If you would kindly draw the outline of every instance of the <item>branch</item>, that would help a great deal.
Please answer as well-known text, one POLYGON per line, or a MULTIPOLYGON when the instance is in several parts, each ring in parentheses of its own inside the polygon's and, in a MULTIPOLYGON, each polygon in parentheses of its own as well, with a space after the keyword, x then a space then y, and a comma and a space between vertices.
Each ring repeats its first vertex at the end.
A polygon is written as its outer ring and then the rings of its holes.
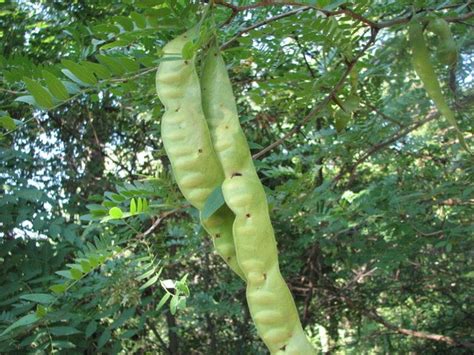
MULTIPOLYGON (((322 9, 314 5, 310 5, 299 2, 291 1, 283 1, 275 2, 271 0, 266 0, 253 4, 245 6, 239 6, 233 5, 222 0, 214 0, 214 4, 230 8, 232 12, 231 16, 227 19, 223 25, 230 23, 235 16, 240 12, 252 9, 268 6, 291 6, 304 8, 305 10, 313 9, 322 13, 328 17, 344 14, 372 28, 379 29, 390 27, 401 24, 408 23, 414 15, 410 14, 406 16, 383 22, 375 22, 359 14, 348 8, 344 4, 340 6, 338 10, 334 11, 330 11, 322 9)), ((445 17, 444 19, 449 22, 460 22, 474 17, 474 12, 469 12, 462 15, 453 17, 445 17)), ((438 11, 455 7, 459 7, 461 5, 447 5, 443 7, 434 9, 429 8, 425 9, 420 9, 417 13, 432 11, 438 11)), ((468 1, 467 6, 472 2, 468 1)))
POLYGON ((225 42, 221 45, 221 51, 227 48, 235 41, 244 34, 263 26, 267 24, 281 19, 287 17, 310 10, 312 7, 305 7, 286 12, 283 13, 254 24, 241 30, 233 37, 229 40, 225 42))
POLYGON ((312 78, 315 79, 315 73, 313 69, 311 67, 306 57, 307 52, 306 51, 306 50, 301 44, 298 39, 298 35, 296 33, 294 38, 295 40, 295 41, 301 52, 302 53, 305 64, 312 78))
POLYGON ((357 167, 364 162, 371 156, 382 149, 391 144, 395 142, 426 123, 433 120, 439 116, 438 111, 431 111, 426 118, 415 123, 411 126, 401 130, 396 134, 390 138, 377 144, 372 147, 357 160, 350 168, 344 169, 334 178, 332 182, 334 184, 338 182, 348 171, 351 175, 349 185, 353 179, 354 173, 357 167))
MULTIPOLYGON (((413 15, 408 16, 391 20, 383 22, 376 23, 376 27, 379 29, 390 27, 402 24, 407 23, 411 20, 412 16, 413 15)), ((474 17, 474 12, 470 12, 468 13, 454 17, 444 17, 443 19, 447 21, 448 22, 458 22, 469 19, 469 18, 474 17)))
POLYGON ((367 50, 375 41, 378 31, 379 30, 373 29, 369 40, 356 56, 348 64, 346 69, 337 83, 329 94, 316 106, 297 124, 281 138, 266 147, 257 153, 253 155, 253 159, 258 159, 274 148, 283 143, 290 137, 300 130, 309 121, 314 117, 325 107, 341 88, 344 84, 345 80, 357 62, 367 50))
MULTIPOLYGON (((389 322, 377 313, 376 309, 366 309, 361 307, 364 307, 353 302, 353 297, 349 297, 342 293, 346 290, 330 287, 332 288, 326 288, 332 295, 332 297, 340 299, 352 309, 359 312, 369 318, 389 329, 403 335, 425 339, 442 342, 452 346, 458 346, 470 349, 474 349, 474 343, 453 338, 449 336, 404 328, 398 326, 389 322)), ((372 269, 364 274, 369 276, 373 271, 372 269)))
POLYGON ((155 231, 161 224, 166 218, 179 212, 184 208, 186 208, 190 206, 186 205, 179 208, 169 211, 163 212, 148 229, 144 232, 136 236, 137 239, 143 238, 155 231))
POLYGON ((401 128, 404 128, 405 126, 405 125, 396 119, 388 115, 381 111, 375 106, 373 105, 367 100, 365 103, 367 107, 371 109, 376 113, 386 120, 396 124, 401 128))
POLYGON ((15 95, 24 95, 28 93, 28 92, 25 91, 25 92, 11 90, 3 88, 0 87, 0 91, 3 92, 4 92, 15 95))
POLYGON ((162 338, 158 332, 154 324, 153 325, 149 319, 147 319, 145 323, 151 330, 159 342, 161 346, 161 347, 167 354, 171 354, 170 350, 167 345, 162 338))
POLYGON ((446 343, 452 346, 461 346, 470 349, 474 349, 474 344, 469 342, 461 341, 448 336, 420 331, 403 328, 397 326, 389 322, 383 318, 374 310, 361 310, 361 312, 369 318, 381 324, 388 329, 392 330, 400 334, 414 337, 432 340, 446 343))

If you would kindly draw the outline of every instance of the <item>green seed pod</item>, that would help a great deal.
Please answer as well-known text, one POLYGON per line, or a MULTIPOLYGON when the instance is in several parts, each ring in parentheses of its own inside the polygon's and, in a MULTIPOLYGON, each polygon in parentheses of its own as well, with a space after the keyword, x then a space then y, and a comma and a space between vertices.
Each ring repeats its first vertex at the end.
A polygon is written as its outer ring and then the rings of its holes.
MULTIPOLYGON (((221 185, 224 178, 223 172, 214 150, 206 121, 202 110, 200 85, 195 66, 195 57, 185 60, 163 61, 159 66, 156 77, 157 94, 165 107, 165 113, 162 118, 161 129, 161 135, 166 152, 169 158, 174 176, 181 191, 190 204, 202 211, 206 200, 215 188, 221 185)), ((236 273, 243 277, 243 273, 237 263, 231 228, 234 218, 229 209, 222 208, 205 221, 201 219, 201 223, 212 238, 217 252, 229 265, 236 273)), ((181 54, 184 46, 198 33, 195 28, 169 42, 163 49, 164 56, 181 54)))
POLYGON ((469 152, 470 151, 458 126, 453 112, 448 105, 444 97, 438 80, 433 66, 430 60, 430 54, 423 35, 423 29, 422 24, 415 20, 412 20, 409 24, 408 32, 409 40, 412 50, 412 63, 416 72, 420 79, 428 95, 433 101, 435 105, 440 112, 456 130, 458 138, 462 146, 469 152))
POLYGON ((437 55, 441 63, 452 66, 456 64, 458 56, 458 49, 449 26, 448 22, 441 18, 435 18, 429 22, 427 29, 432 32, 437 36, 439 40, 438 44, 437 55))
POLYGON ((315 354, 314 350, 306 337, 301 325, 293 298, 279 270, 277 248, 264 190, 255 170, 246 138, 240 126, 235 100, 224 62, 217 47, 213 46, 209 50, 203 65, 202 78, 203 107, 206 116, 217 156, 224 170, 225 178, 222 188, 225 201, 236 217, 233 227, 233 231, 238 261, 247 281, 246 295, 250 311, 258 332, 272 354, 315 354))

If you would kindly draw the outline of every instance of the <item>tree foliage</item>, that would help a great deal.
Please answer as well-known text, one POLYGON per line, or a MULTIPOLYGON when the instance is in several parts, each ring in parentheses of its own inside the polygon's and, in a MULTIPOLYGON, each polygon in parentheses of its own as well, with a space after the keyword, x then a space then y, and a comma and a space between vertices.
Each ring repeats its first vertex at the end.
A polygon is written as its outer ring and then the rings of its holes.
MULTIPOLYGON (((439 39, 432 33, 424 31, 435 72, 467 145, 472 147, 473 121, 474 8, 470 2, 422 0, 348 2, 324 0, 318 1, 214 1, 211 11, 217 25, 205 20, 200 39, 175 56, 202 55, 209 34, 219 35, 237 100, 241 122, 267 193, 280 252, 282 271, 295 297, 307 333, 318 351, 341 353, 469 353, 473 348, 472 216, 474 199, 472 155, 462 147, 455 127, 438 113, 413 68, 407 33, 408 24, 414 15, 425 25, 437 16, 447 20, 460 53, 455 66, 445 65, 435 57, 439 39)), ((70 2, 1 2, 0 6, 0 265, 0 352, 83 352, 230 353, 265 353, 246 310, 244 285, 212 252, 212 245, 200 226, 198 213, 185 203, 171 175, 159 132, 163 108, 155 93, 155 69, 164 59, 161 49, 166 42, 202 19, 206 3, 180 0, 127 0, 70 2)), ((208 201, 207 212, 213 214, 213 201, 208 201)))

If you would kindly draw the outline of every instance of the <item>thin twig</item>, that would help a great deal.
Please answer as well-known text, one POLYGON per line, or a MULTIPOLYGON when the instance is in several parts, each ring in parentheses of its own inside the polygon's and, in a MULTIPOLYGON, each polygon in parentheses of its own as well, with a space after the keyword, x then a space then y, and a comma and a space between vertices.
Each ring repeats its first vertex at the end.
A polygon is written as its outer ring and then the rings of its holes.
POLYGON ((371 109, 376 113, 382 117, 386 120, 396 124, 401 128, 404 128, 405 126, 405 125, 396 119, 388 115, 381 111, 375 106, 371 104, 369 103, 371 102, 366 101, 365 103, 367 107, 371 109))
MULTIPOLYGON (((223 25, 231 22, 239 12, 262 7, 273 6, 292 6, 301 7, 307 9, 313 9, 322 13, 328 17, 335 16, 343 14, 363 23, 372 28, 380 29, 395 26, 401 24, 408 23, 412 17, 412 14, 402 17, 382 22, 375 22, 357 13, 350 9, 345 5, 341 5, 339 9, 335 11, 330 11, 322 9, 315 5, 310 5, 299 2, 291 1, 282 1, 276 2, 269 0, 262 1, 254 4, 243 6, 239 6, 233 5, 222 0, 214 0, 214 3, 231 9, 232 13, 223 25)), ((443 18, 449 22, 461 22, 474 16, 474 12, 469 12, 462 15, 453 17, 449 17, 443 18)), ((451 4, 438 9, 420 9, 418 13, 430 11, 447 9, 460 6, 451 4)), ((468 1, 467 6, 472 2, 468 1)))
POLYGON ((227 48, 235 41, 244 34, 263 26, 267 24, 281 19, 290 16, 307 11, 311 9, 311 7, 305 7, 286 12, 283 13, 254 24, 241 30, 233 37, 229 40, 225 42, 221 45, 221 51, 227 48))
POLYGON ((186 205, 176 209, 169 211, 163 212, 154 222, 146 231, 142 233, 137 235, 136 238, 143 238, 155 231, 166 218, 179 212, 184 208, 189 206, 186 205))
POLYGON ((352 182, 356 168, 365 161, 371 156, 385 147, 395 142, 426 123, 433 120, 439 116, 439 111, 431 111, 425 119, 416 122, 412 125, 401 130, 396 134, 390 138, 377 144, 373 146, 365 153, 353 164, 347 169, 342 169, 340 173, 333 179, 332 183, 334 184, 338 182, 346 173, 350 173, 349 186, 351 182, 352 182))
POLYGON ((0 87, 0 91, 15 95, 24 95, 28 93, 26 92, 16 91, 3 88, 0 87))
POLYGON ((343 85, 347 77, 357 62, 368 49, 375 41, 378 32, 376 29, 372 29, 370 39, 354 58, 348 64, 344 72, 339 80, 328 95, 317 105, 297 124, 281 138, 274 142, 269 145, 257 153, 253 155, 253 159, 257 159, 264 155, 271 150, 281 144, 285 142, 288 138, 292 136, 297 132, 303 127, 325 107, 337 93, 343 85))

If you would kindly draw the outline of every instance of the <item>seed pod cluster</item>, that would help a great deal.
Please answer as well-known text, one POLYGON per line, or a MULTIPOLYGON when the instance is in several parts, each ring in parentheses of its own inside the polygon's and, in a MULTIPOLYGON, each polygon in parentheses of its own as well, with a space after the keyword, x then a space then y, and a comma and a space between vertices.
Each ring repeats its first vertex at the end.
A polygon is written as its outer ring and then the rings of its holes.
MULTIPOLYGON (((190 204, 202 212, 206 201, 214 189, 222 184, 224 177, 222 169, 214 150, 205 117, 202 109, 199 79, 195 67, 195 61, 194 57, 188 60, 183 59, 163 62, 159 66, 156 77, 156 84, 158 96, 165 107, 165 113, 162 118, 161 127, 161 135, 166 152, 171 164, 172 170, 181 191, 190 204)), ((238 275, 243 276, 236 260, 232 232, 233 215, 228 209, 222 208, 206 220, 201 219, 202 224, 208 233, 212 236, 215 248, 217 252, 238 275)), ((184 45, 197 35, 197 29, 192 29, 169 42, 163 49, 164 55, 181 55, 184 45)))
POLYGON ((241 128, 232 88, 223 59, 217 47, 213 45, 209 50, 205 59, 201 76, 203 107, 210 131, 214 147, 225 174, 225 179, 222 186, 223 195, 226 203, 235 215, 233 233, 238 263, 247 281, 246 295, 251 315, 256 326, 258 333, 273 354, 313 354, 314 350, 304 334, 293 298, 279 270, 277 246, 269 214, 266 196, 254 166, 246 138, 241 128))
MULTIPOLYGON (((279 270, 277 248, 264 190, 254 167, 247 141, 239 123, 235 101, 225 65, 218 49, 214 46, 208 52, 202 71, 202 93, 193 58, 161 62, 156 79, 158 96, 166 108, 162 121, 162 140, 178 185, 186 199, 201 212, 212 191, 221 185, 226 204, 206 220, 201 217, 201 223, 212 237, 217 251, 235 272, 247 282, 247 298, 251 314, 260 335, 273 354, 313 354, 314 350, 304 334, 292 296, 279 270)), ((197 32, 193 29, 171 41, 163 49, 165 55, 179 55, 187 43, 197 32)))

